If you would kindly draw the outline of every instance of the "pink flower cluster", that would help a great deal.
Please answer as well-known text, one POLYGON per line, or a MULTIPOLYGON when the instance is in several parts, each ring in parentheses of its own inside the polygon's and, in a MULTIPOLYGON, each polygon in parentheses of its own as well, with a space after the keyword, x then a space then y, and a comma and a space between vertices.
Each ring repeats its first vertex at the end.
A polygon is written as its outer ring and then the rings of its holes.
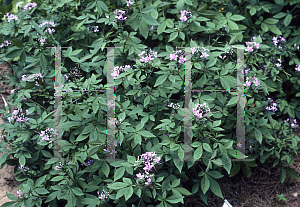
MULTIPOLYGON (((231 55, 233 54, 233 49, 232 48, 228 48, 226 49, 225 50, 225 54, 227 54, 227 53, 231 55)), ((218 56, 222 59, 226 58, 226 55, 222 56, 223 55, 218 56)))
POLYGON ((143 174, 140 173, 136 174, 137 178, 140 180, 147 178, 147 180, 145 183, 146 186, 150 185, 151 181, 151 177, 155 176, 153 175, 155 174, 149 175, 149 170, 150 172, 153 167, 155 169, 154 165, 154 161, 156 164, 161 164, 160 162, 161 158, 156 156, 158 155, 154 153, 156 152, 146 152, 138 157, 136 163, 138 163, 133 165, 135 166, 139 166, 140 156, 142 161, 145 167, 143 168, 146 174, 146 176, 143 172, 143 174))
POLYGON ((191 13, 193 12, 189 12, 185 10, 181 10, 181 15, 180 20, 183 22, 188 21, 186 20, 192 16, 191 13))
MULTIPOLYGON (((26 117, 24 117, 24 112, 23 114, 22 108, 20 109, 14 110, 12 113, 12 117, 8 117, 8 119, 10 123, 15 119, 16 119, 16 121, 21 123, 24 122, 28 122, 28 118, 26 117)), ((26 110, 26 115, 30 115, 31 114, 27 111, 29 110, 26 110)))
POLYGON ((50 128, 46 129, 47 130, 41 132, 40 135, 42 137, 40 141, 42 142, 43 141, 49 141, 49 143, 52 143, 51 137, 55 136, 53 135, 58 135, 57 132, 56 128, 55 131, 53 128, 49 129, 50 128))
POLYGON ((203 117, 204 113, 206 114, 210 112, 210 110, 206 103, 202 104, 196 104, 194 109, 193 107, 193 112, 196 117, 198 117, 198 119, 201 119, 203 117))
POLYGON ((265 108, 269 111, 271 111, 276 112, 277 110, 277 106, 278 104, 274 102, 271 98, 268 98, 268 107, 265 108))
POLYGON ((17 15, 6 13, 8 14, 4 15, 5 18, 6 16, 9 23, 11 20, 18 20, 18 19, 17 15))
POLYGON ((123 15, 125 14, 125 11, 120 10, 116 9, 115 13, 114 11, 115 17, 116 18, 119 20, 126 20, 127 18, 126 16, 124 19, 123 15))
POLYGON ((114 67, 114 71, 111 75, 115 77, 115 78, 119 76, 120 72, 123 71, 125 72, 126 71, 125 68, 131 68, 131 66, 130 65, 127 65, 123 66, 118 66, 114 67))
MULTIPOLYGON (((295 118, 291 124, 291 125, 293 128, 297 127, 297 124, 296 126, 297 122, 295 118)), ((289 121, 289 117, 287 120, 284 121, 287 122, 289 121)))
MULTIPOLYGON (((47 21, 39 25, 39 27, 44 28, 46 27, 44 26, 50 25, 51 27, 55 27, 56 25, 55 26, 54 22, 49 22, 47 21)), ((49 27, 45 30, 47 31, 45 32, 52 33, 56 31, 54 29, 50 29, 49 27)), ((38 36, 38 33, 37 34, 38 36)))
POLYGON ((129 0, 126 2, 128 7, 129 6, 134 3, 130 1, 132 0, 129 0))
POLYGON ((154 59, 155 58, 151 57, 150 53, 152 52, 154 57, 157 58, 157 53, 159 53, 155 51, 154 53, 150 48, 150 52, 146 55, 144 54, 147 52, 143 51, 142 52, 142 53, 137 56, 142 56, 142 58, 140 60, 141 62, 148 63, 149 61, 154 59))
POLYGON ((108 198, 109 194, 109 192, 105 193, 104 189, 101 194, 101 196, 98 190, 97 192, 98 196, 98 197, 100 200, 104 200, 104 199, 108 198))
POLYGON ((253 52, 254 48, 255 45, 256 49, 259 49, 259 43, 253 42, 246 42, 247 48, 245 50, 248 52, 253 52))
POLYGON ((255 86, 258 86, 260 83, 257 78, 253 77, 255 78, 253 78, 246 77, 246 84, 243 85, 249 87, 251 84, 251 82, 255 84, 255 86), (252 79, 252 82, 251 80, 252 79))
POLYGON ((38 5, 34 2, 35 3, 29 3, 24 6, 24 10, 22 11, 30 10, 38 5))
POLYGON ((1 48, 5 46, 9 46, 11 44, 11 42, 9 42, 6 40, 4 41, 5 42, 0 45, 1 48), (6 43, 4 44, 4 43, 6 43), (5 44, 7 44, 5 45, 5 44))
POLYGON ((17 191, 18 197, 23 198, 21 197, 22 193, 21 190, 19 190, 17 191))

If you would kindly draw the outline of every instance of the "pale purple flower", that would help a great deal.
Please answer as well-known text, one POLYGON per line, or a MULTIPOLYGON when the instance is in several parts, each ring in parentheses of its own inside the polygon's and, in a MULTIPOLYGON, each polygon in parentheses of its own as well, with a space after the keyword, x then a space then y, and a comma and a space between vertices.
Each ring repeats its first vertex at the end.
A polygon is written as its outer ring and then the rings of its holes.
POLYGON ((11 20, 18 20, 18 16, 17 15, 6 13, 8 14, 4 15, 5 18, 6 16, 9 23, 11 20))
POLYGON ((192 16, 191 13, 193 12, 189 12, 185 10, 181 10, 181 15, 180 20, 183 22, 188 21, 186 20, 192 16), (187 17, 188 16, 190 17, 187 17))
POLYGON ((22 11, 30 10, 38 5, 34 2, 35 3, 29 3, 24 6, 24 10, 22 11))
POLYGON ((104 189, 101 194, 101 196, 98 190, 97 192, 98 196, 98 197, 100 200, 104 200, 104 199, 108 198, 109 194, 109 192, 105 193, 104 189))
POLYGON ((268 104, 269 106, 265 108, 269 111, 271 111, 276 112, 277 110, 277 103, 276 103, 270 98, 268 98, 268 104))
POLYGON ((115 17, 116 18, 119 20, 126 20, 127 18, 126 16, 124 19, 123 15, 125 14, 125 11, 120 10, 116 9, 115 13, 114 11, 115 17))
POLYGON ((24 2, 18 2, 16 5, 17 9, 19 6, 20 8, 23 3, 24 2))
POLYGON ((15 90, 13 90, 15 89, 11 90, 11 94, 13 94, 15 90))
POLYGON ((21 197, 22 193, 21 190, 19 190, 17 191, 18 197, 22 198, 21 197))
POLYGON ((132 0, 129 0, 126 2, 128 7, 129 6, 134 3, 130 1, 132 0))
POLYGON ((246 84, 243 85, 249 87, 251 84, 251 80, 250 82, 249 77, 246 77, 246 84))
POLYGON ((296 65, 295 71, 296 69, 296 71, 300 71, 300 65, 296 65))
POLYGON ((254 86, 257 86, 261 83, 256 79, 258 78, 254 78, 255 82, 254 81, 252 82, 256 85, 254 86))
POLYGON ((272 38, 273 44, 277 46, 278 41, 277 38, 278 37, 274 37, 272 38))
POLYGON ((248 52, 252 52, 253 51, 253 47, 247 47, 245 50, 248 52))

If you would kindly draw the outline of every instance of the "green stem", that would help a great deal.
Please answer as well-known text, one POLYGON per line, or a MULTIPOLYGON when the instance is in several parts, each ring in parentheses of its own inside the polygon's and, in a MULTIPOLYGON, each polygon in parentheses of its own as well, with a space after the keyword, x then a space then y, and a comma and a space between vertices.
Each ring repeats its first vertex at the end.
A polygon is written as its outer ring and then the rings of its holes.
POLYGON ((47 109, 42 106, 38 103, 37 103, 34 101, 30 99, 26 99, 38 105, 44 109, 46 111, 48 112, 46 113, 49 113, 47 109))

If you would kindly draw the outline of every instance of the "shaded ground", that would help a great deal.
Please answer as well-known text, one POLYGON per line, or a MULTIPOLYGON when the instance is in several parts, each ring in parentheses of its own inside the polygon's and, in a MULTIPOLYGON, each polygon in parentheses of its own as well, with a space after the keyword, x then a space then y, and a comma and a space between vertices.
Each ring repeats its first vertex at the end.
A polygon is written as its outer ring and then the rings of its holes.
MULTIPOLYGON (((273 207, 277 206, 296 207, 300 206, 300 180, 291 179, 287 174, 286 180, 282 185, 279 180, 280 172, 278 167, 272 168, 273 160, 268 159, 265 164, 258 164, 258 167, 251 168, 252 174, 250 178, 248 178, 240 172, 232 178, 230 178, 224 173, 224 177, 217 180, 221 188, 224 198, 228 200, 233 207, 273 207), (283 194, 289 200, 285 202, 279 201, 276 194, 283 194)), ((11 201, 6 197, 6 192, 14 194, 17 196, 17 192, 20 182, 14 180, 14 166, 9 166, 5 165, 0 171, 0 207, 3 203, 11 201)), ((190 196, 185 196, 185 202, 184 207, 202 207, 206 206, 197 194, 190 196)), ((224 200, 216 196, 210 191, 208 191, 208 206, 223 207, 224 200)), ((0 82, 1 93, 6 101, 9 94, 2 94, 6 92, 9 93, 13 88, 2 82, 0 82)), ((300 155, 295 157, 293 164, 291 167, 297 171, 298 175, 300 174, 300 155)), ((9 67, 3 67, 3 63, 0 67, 0 73, 7 73, 9 67)), ((5 104, 0 94, 0 108, 5 104)), ((191 191, 192 186, 183 186, 191 191)), ((0 124, 4 123, 0 117, 0 124)), ((0 157, 4 154, 0 152, 0 157)))

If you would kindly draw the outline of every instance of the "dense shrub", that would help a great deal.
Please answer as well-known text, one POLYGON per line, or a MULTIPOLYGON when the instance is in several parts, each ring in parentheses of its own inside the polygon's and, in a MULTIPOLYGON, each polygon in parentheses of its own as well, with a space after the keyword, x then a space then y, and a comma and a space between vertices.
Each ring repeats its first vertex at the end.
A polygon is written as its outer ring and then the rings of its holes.
POLYGON ((1 57, 3 62, 12 61, 8 84, 16 86, 9 98, 9 106, 1 108, 5 124, 0 125, 4 130, 1 150, 6 153, 0 159, 0 165, 16 165, 15 174, 18 181, 23 181, 18 190, 19 197, 9 194, 12 202, 4 205, 31 206, 99 206, 176 206, 184 197, 197 193, 207 205, 206 191, 210 190, 219 197, 224 198, 216 180, 227 174, 234 176, 241 168, 247 175, 256 162, 264 163, 269 157, 277 158, 273 164, 281 168, 281 182, 285 181, 286 173, 293 178, 298 177, 294 170, 286 166, 293 164, 293 156, 297 151, 299 138, 295 136, 292 131, 300 117, 299 87, 299 28, 290 24, 299 6, 298 1, 291 2, 287 1, 264 2, 252 1, 154 1, 123 2, 119 1, 36 1, 31 4, 17 4, 22 8, 18 12, 6 14, 0 26, 1 57), (245 46, 245 131, 247 155, 253 162, 231 162, 236 156, 236 136, 236 92, 205 91, 192 94, 192 110, 186 112, 184 99, 185 83, 185 50, 175 47, 191 47, 192 56, 192 89, 219 90, 236 88, 237 66, 237 51, 230 46, 245 46), (54 143, 58 141, 53 119, 54 114, 55 90, 53 86, 55 49, 46 47, 70 47, 62 51, 62 78, 63 88, 70 91, 62 93, 62 149, 64 160, 53 159, 55 155, 54 143), (88 90, 99 90, 107 87, 106 47, 123 46, 115 51, 115 105, 107 100, 106 94, 88 90), (192 148, 194 161, 181 161, 184 157, 184 129, 183 124, 186 113, 192 114, 192 148), (107 124, 115 124, 116 152, 109 152, 105 149, 107 124), (115 120, 106 120, 107 111, 110 106, 115 106, 115 120), (116 158, 124 161, 100 161, 110 153, 116 154, 116 158), (193 180, 193 189, 186 189, 186 182, 193 180), (12 151, 5 150, 8 143, 12 151), (284 122, 288 117, 292 122, 284 122), (13 155, 15 159, 9 159, 9 155, 13 155), (256 141, 253 146, 248 145, 256 141))

